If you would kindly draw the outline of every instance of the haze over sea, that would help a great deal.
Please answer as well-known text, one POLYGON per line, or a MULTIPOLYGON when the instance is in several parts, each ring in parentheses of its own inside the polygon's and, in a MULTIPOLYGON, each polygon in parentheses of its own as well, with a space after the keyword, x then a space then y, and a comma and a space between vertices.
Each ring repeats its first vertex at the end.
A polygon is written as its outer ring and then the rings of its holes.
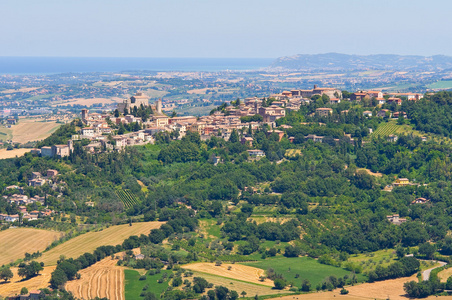
POLYGON ((11 74, 15 75, 24 74, 48 74, 94 72, 110 72, 133 71, 207 71, 211 72, 229 70, 239 71, 242 70, 254 70, 264 68, 269 66, 274 59, 268 58, 140 58, 88 57, 0 57, 0 74, 11 74))

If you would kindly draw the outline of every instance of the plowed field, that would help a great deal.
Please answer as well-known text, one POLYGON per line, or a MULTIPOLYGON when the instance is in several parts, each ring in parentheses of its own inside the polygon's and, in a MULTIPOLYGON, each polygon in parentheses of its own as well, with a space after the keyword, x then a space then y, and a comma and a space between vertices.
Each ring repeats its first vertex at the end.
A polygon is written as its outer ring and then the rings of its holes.
POLYGON ((124 300, 124 273, 122 268, 117 266, 116 265, 117 260, 113 260, 109 257, 108 257, 89 267, 80 271, 81 279, 71 281, 66 284, 66 289, 71 292, 72 292, 75 297, 81 299, 93 299, 96 297, 103 298, 107 298, 110 300, 124 300))

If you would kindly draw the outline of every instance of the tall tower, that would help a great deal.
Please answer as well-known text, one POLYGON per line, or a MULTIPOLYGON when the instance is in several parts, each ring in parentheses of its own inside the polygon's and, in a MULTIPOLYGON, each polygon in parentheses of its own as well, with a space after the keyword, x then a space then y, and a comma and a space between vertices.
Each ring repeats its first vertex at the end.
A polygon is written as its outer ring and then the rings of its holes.
POLYGON ((82 120, 85 121, 87 120, 89 113, 88 109, 82 109, 82 120))
POLYGON ((157 113, 161 114, 162 112, 162 101, 160 97, 157 101, 156 106, 157 113))

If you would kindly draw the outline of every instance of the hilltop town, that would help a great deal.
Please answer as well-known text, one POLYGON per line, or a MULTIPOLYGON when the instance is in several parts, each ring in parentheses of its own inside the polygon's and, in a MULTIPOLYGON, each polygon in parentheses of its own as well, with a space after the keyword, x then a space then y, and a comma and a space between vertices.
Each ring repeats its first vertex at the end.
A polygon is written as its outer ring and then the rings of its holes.
MULTIPOLYGON (((78 132, 64 145, 58 145, 44 146, 31 152, 45 156, 67 157, 73 149, 73 141, 87 140, 91 142, 83 147, 92 153, 108 149, 121 149, 127 146, 142 145, 155 142, 155 135, 161 132, 172 133, 177 140, 183 138, 188 131, 199 133, 201 140, 208 140, 212 135, 228 140, 234 130, 242 133, 243 142, 249 140, 244 132, 248 130, 254 131, 264 124, 268 125, 271 132, 283 132, 277 127, 287 128, 284 124, 278 124, 277 120, 284 117, 291 111, 297 111, 302 107, 315 103, 317 98, 325 100, 322 107, 317 107, 312 114, 321 117, 331 116, 340 103, 362 107, 362 114, 367 117, 391 118, 406 117, 406 113, 399 109, 404 101, 417 101, 423 98, 423 94, 415 93, 384 93, 380 91, 360 91, 353 93, 347 93, 345 98, 340 89, 318 87, 314 85, 313 90, 297 89, 269 95, 265 98, 252 97, 223 104, 206 116, 167 116, 162 109, 162 102, 159 98, 154 104, 149 104, 149 99, 144 93, 139 92, 117 104, 116 112, 96 113, 90 113, 88 109, 81 109, 81 119, 82 123, 78 132), (148 108, 148 115, 138 116, 148 108), (124 125, 129 127, 128 133, 124 133, 124 125)), ((309 135, 305 138, 317 141, 322 141, 323 136, 309 135)), ((389 139, 396 141, 398 136, 390 135, 389 139)), ((347 114, 348 110, 340 110, 339 114, 347 114)))

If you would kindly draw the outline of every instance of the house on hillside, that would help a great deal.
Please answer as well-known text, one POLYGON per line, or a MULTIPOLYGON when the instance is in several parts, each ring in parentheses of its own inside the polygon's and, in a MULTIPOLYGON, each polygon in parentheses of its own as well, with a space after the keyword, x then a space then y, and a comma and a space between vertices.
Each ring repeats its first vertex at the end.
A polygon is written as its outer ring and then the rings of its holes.
POLYGON ((252 147, 253 143, 253 138, 251 137, 242 137, 241 142, 241 144, 252 147))
POLYGON ((414 204, 427 204, 425 203, 429 202, 429 200, 425 198, 419 197, 421 198, 417 198, 411 202, 412 206, 414 204))
POLYGON ((250 157, 263 157, 265 156, 265 152, 262 150, 256 149, 252 149, 254 150, 247 150, 248 153, 250 157))
POLYGON ((372 111, 364 111, 363 114, 363 116, 370 117, 372 117, 372 111))
POLYGON ((393 224, 395 225, 399 225, 407 221, 406 218, 401 218, 400 219, 399 214, 395 214, 387 216, 387 220, 393 224))
POLYGON ((319 136, 311 134, 305 137, 306 140, 312 140, 314 142, 318 142, 322 143, 323 141, 324 136, 319 136))
POLYGON ((399 178, 392 184, 395 186, 402 186, 409 185, 410 183, 409 179, 405 178, 399 178))
POLYGON ((398 140, 398 136, 393 134, 390 134, 388 137, 388 141, 391 142, 396 142, 398 140))
POLYGON ((319 114, 319 116, 328 116, 333 114, 333 109, 331 108, 317 108, 315 112, 319 114))
POLYGON ((342 101, 338 98, 332 98, 331 100, 330 98, 330 103, 333 104, 338 104, 342 101))

